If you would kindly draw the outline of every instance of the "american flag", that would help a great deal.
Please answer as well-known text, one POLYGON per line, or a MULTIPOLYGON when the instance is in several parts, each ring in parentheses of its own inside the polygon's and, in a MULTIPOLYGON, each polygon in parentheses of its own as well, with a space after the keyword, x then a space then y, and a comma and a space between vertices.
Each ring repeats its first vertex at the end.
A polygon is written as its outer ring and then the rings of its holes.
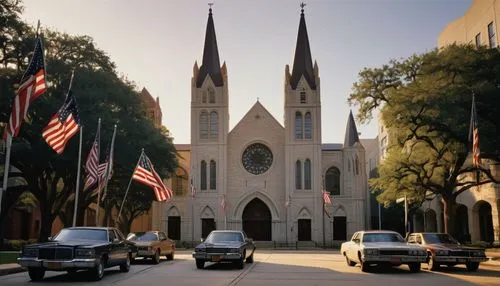
POLYGON ((224 212, 225 214, 227 211, 227 204, 226 195, 223 195, 222 197, 221 204, 220 204, 222 209, 224 212))
POLYGON ((167 187, 163 182, 161 178, 155 170, 150 160, 144 152, 140 156, 137 167, 134 171, 132 179, 142 183, 151 187, 154 191, 157 201, 166 201, 172 198, 172 190, 167 187))
POLYGON ((106 187, 113 174, 113 153, 115 133, 114 132, 113 137, 111 143, 109 147, 106 152, 106 156, 104 162, 100 164, 99 164, 98 168, 99 182, 97 191, 100 192, 104 190, 100 200, 104 200, 106 196, 106 187))
POLYGON ((86 174, 84 190, 89 188, 95 185, 99 180, 98 165, 99 167, 100 137, 100 118, 99 120, 98 127, 95 138, 87 159, 85 167, 86 171, 86 174))
POLYGON ((25 118, 30 104, 32 102, 38 97, 46 91, 45 70, 42 41, 39 36, 36 41, 34 52, 30 63, 23 77, 19 88, 12 104, 12 109, 7 130, 8 133, 13 137, 17 136, 21 125, 25 118))
POLYGON ((191 194, 192 198, 195 198, 196 194, 196 189, 194 185, 192 179, 191 181, 190 188, 191 190, 191 194))
POLYGON ((475 103, 475 97, 473 94, 471 113, 471 117, 469 135, 469 141, 472 141, 472 152, 473 160, 472 158, 473 166, 477 168, 481 165, 480 151, 479 144, 479 135, 477 117, 475 103))
POLYGON ((324 204, 331 204, 330 193, 331 192, 327 192, 323 190, 322 193, 323 200, 324 204))
POLYGON ((285 203, 285 207, 289 207, 291 204, 291 198, 292 197, 288 196, 285 203))
POLYGON ((59 155, 63 152, 66 144, 71 137, 78 132, 80 122, 75 99, 70 89, 63 105, 52 118, 46 127, 42 130, 42 136, 51 148, 52 147, 59 155))

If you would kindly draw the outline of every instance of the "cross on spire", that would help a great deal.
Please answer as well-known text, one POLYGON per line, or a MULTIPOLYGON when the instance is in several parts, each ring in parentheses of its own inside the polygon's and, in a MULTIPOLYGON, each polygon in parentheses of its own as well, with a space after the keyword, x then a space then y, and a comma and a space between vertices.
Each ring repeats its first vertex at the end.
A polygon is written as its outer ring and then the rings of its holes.
POLYGON ((306 5, 303 1, 300 5, 301 9, 302 14, 304 12, 304 8, 306 5))

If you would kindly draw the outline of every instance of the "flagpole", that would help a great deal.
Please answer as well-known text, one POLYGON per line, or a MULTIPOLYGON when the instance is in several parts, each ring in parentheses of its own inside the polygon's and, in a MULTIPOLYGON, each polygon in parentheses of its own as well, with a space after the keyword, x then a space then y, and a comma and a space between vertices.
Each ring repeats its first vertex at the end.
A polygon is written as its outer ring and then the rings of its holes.
POLYGON ((82 151, 83 131, 83 126, 80 126, 80 136, 78 160, 77 171, 76 187, 75 196, 74 208, 73 221, 73 227, 77 226, 76 225, 76 221, 78 208, 79 196, 80 177, 81 167, 81 157, 82 151))
POLYGON ((323 202, 322 205, 323 210, 322 213, 322 220, 323 238, 323 248, 325 248, 326 237, 325 232, 325 206, 324 193, 322 193, 326 191, 324 190, 325 186, 324 181, 325 179, 323 175, 322 177, 322 185, 321 198, 323 202))
POLYGON ((288 205, 285 206, 285 237, 287 248, 288 246, 288 207, 290 207, 289 196, 286 200, 286 204, 288 200, 288 205))
MULTIPOLYGON (((117 227, 117 222, 119 221, 124 204, 125 201, 133 178, 133 173, 130 179, 127 187, 126 192, 122 201, 119 211, 118 215, 115 221, 115 227, 117 227)), ((139 158, 134 169, 134 173, 139 163, 141 158, 144 152, 144 148, 142 148, 140 157, 139 158)))
POLYGON ((195 230, 194 223, 194 201, 195 195, 193 191, 193 188, 195 188, 193 184, 193 178, 191 178, 191 194, 192 198, 191 202, 191 206, 192 224, 192 242, 194 245, 194 228, 195 230))
MULTIPOLYGON (((111 143, 108 160, 107 164, 107 168, 105 180, 104 191, 102 199, 104 200, 107 194, 107 188, 110 177, 111 171, 112 171, 111 168, 113 168, 113 163, 114 157, 113 159, 114 153, 114 145, 116 133, 117 124, 114 125, 114 130, 111 143)), ((106 224, 107 226, 107 221, 106 224)))
POLYGON ((0 213, 1 215, 1 211, 2 203, 3 193, 7 191, 7 187, 8 179, 10 164, 10 157, 12 141, 12 137, 10 133, 7 131, 6 146, 6 155, 4 167, 4 173, 2 189, 0 189, 0 213))

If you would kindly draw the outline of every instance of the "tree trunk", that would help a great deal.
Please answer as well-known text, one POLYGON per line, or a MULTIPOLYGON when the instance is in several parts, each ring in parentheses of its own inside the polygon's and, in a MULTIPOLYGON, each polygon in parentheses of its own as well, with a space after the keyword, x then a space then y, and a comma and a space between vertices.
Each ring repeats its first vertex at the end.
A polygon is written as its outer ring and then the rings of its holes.
POLYGON ((445 232, 453 236, 455 236, 455 210, 456 206, 455 197, 452 195, 447 195, 442 197, 444 217, 444 224, 445 232))

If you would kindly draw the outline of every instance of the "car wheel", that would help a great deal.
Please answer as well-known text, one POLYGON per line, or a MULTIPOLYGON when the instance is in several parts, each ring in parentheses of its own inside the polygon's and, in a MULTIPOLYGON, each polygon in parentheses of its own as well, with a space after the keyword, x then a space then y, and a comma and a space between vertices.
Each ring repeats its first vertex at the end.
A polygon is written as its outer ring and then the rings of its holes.
POLYGON ((254 254, 253 253, 247 258, 246 259, 246 263, 253 263, 254 261, 254 254))
POLYGON ((160 261, 160 253, 158 249, 157 249, 152 259, 154 264, 158 264, 160 261))
POLYGON ((362 254, 358 253, 358 257, 361 268, 361 271, 364 272, 369 272, 370 270, 370 265, 364 261, 362 260, 361 255, 362 254))
POLYGON ((438 263, 436 263, 434 255, 430 254, 429 256, 430 256, 428 263, 428 269, 432 271, 436 271, 439 270, 440 266, 438 263))
POLYGON ((98 281, 102 279, 104 275, 104 260, 102 257, 100 260, 99 258, 98 264, 91 270, 93 278, 96 281, 98 281))
POLYGON ((410 272, 414 273, 419 272, 421 268, 421 264, 419 263, 411 263, 409 264, 408 264, 410 271, 410 272))
POLYGON ((174 260, 174 252, 173 252, 170 254, 166 255, 167 260, 174 260))
POLYGON ((244 267, 244 260, 246 259, 242 258, 234 262, 235 266, 239 269, 243 269, 244 267))
POLYGON ((355 265, 356 263, 350 260, 347 256, 346 254, 345 256, 346 264, 350 267, 356 266, 355 265))
POLYGON ((32 281, 38 281, 42 280, 45 274, 45 269, 41 268, 34 268, 30 267, 29 269, 28 267, 28 272, 29 276, 32 281))
POLYGON ((120 265, 120 271, 123 272, 129 272, 130 268, 131 262, 130 258, 131 254, 128 254, 126 260, 123 264, 120 265))
POLYGON ((468 271, 473 272, 473 271, 477 271, 479 267, 479 262, 468 262, 470 263, 466 263, 466 267, 468 271))
POLYGON ((196 259, 196 263, 197 269, 203 269, 204 267, 205 261, 200 259, 196 259))

